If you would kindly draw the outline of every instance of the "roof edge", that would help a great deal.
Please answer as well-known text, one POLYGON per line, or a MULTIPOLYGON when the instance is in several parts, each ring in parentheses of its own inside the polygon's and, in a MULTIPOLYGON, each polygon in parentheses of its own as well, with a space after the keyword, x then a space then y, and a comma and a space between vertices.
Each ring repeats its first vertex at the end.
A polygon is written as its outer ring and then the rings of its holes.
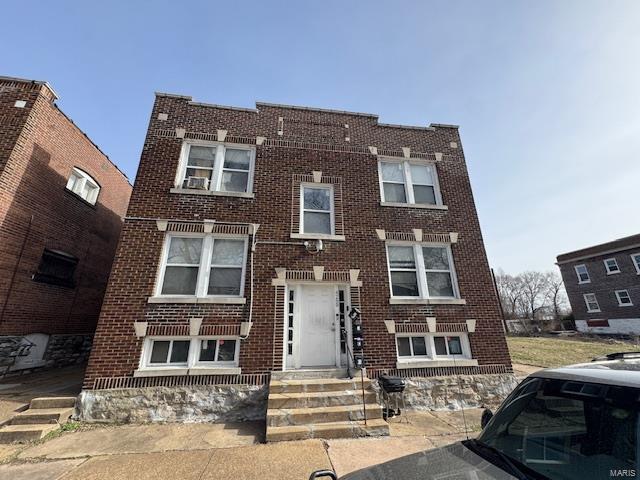
POLYGON ((48 82, 40 80, 27 79, 23 78, 6 76, 0 76, 0 81, 15 82, 23 83, 28 84, 34 84, 43 86, 50 90, 51 93, 55 100, 60 99, 57 93, 51 86, 48 82))

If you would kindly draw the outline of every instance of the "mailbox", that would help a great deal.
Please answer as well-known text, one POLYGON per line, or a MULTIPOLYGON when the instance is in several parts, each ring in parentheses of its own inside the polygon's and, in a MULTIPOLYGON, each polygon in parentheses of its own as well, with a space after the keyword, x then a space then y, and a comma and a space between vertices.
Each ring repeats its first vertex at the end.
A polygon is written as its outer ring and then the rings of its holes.
POLYGON ((356 350, 362 350, 364 342, 362 337, 354 337, 353 340, 353 349, 356 350))

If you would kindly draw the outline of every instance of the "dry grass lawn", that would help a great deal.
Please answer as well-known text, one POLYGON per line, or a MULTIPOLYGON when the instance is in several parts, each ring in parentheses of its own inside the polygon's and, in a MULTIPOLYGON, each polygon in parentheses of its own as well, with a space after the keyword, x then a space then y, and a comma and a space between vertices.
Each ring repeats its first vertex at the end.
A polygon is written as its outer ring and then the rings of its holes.
POLYGON ((640 347, 632 342, 607 339, 583 339, 577 340, 564 337, 508 337, 507 340, 513 363, 546 367, 556 367, 570 364, 587 362, 600 355, 624 351, 640 351, 640 347))

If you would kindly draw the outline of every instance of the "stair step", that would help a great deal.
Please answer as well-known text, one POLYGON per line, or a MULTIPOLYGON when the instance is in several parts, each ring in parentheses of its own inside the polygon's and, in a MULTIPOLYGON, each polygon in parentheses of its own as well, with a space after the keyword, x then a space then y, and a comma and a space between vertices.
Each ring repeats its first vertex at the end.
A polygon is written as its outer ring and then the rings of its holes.
POLYGON ((317 369, 307 369, 283 371, 272 372, 271 378, 275 380, 288 380, 313 379, 347 378, 347 368, 319 368, 317 369))
MULTIPOLYGON (((268 428, 275 426, 283 426, 313 424, 336 422, 356 421, 364 419, 363 405, 345 405, 325 407, 282 409, 267 409, 267 424, 268 428)), ((373 419, 382 418, 382 408, 376 403, 366 404, 367 419, 373 419)))
POLYGON ((14 416, 10 421, 10 425, 23 425, 46 424, 52 424, 65 423, 71 416, 74 412, 74 408, 70 408, 47 408, 29 409, 14 416))
MULTIPOLYGON (((344 391, 299 392, 293 393, 270 393, 268 400, 268 409, 306 408, 362 404, 362 390, 346 390, 344 391)), ((372 391, 365 391, 365 403, 376 403, 376 394, 372 391)))
MULTIPOLYGON (((363 385, 360 378, 348 379, 339 379, 333 378, 331 379, 307 379, 285 380, 272 380, 270 383, 270 393, 285 393, 308 392, 335 391, 356 390, 361 390, 363 385)), ((370 380, 364 377, 364 388, 367 389, 370 385, 370 380)))
POLYGON ((71 408, 75 407, 76 397, 43 397, 39 398, 35 398, 31 400, 30 407, 32 409, 41 409, 64 408, 71 408))
POLYGON ((268 427, 266 437, 266 441, 282 441, 315 438, 329 439, 336 438, 349 438, 367 436, 380 436, 389 435, 389 426, 383 419, 372 419, 367 421, 367 426, 365 426, 363 421, 357 422, 346 421, 344 422, 330 422, 318 424, 268 427))
POLYGON ((6 444, 16 442, 26 442, 36 440, 43 438, 46 434, 59 428, 57 424, 39 424, 35 425, 9 425, 0 429, 0 444, 6 444))

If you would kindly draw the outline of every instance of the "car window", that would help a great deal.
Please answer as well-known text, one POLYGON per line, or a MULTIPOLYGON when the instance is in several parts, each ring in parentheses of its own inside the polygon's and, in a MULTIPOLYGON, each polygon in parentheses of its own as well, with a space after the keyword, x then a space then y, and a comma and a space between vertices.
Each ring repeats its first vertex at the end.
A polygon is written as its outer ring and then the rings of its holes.
POLYGON ((640 390, 627 387, 610 386, 563 380, 547 380, 535 379, 519 387, 506 401, 479 437, 479 441, 499 450, 514 460, 537 472, 550 478, 577 479, 583 480, 605 478, 612 476, 629 476, 631 471, 638 472, 637 443, 639 426, 638 417, 638 401, 640 390))

